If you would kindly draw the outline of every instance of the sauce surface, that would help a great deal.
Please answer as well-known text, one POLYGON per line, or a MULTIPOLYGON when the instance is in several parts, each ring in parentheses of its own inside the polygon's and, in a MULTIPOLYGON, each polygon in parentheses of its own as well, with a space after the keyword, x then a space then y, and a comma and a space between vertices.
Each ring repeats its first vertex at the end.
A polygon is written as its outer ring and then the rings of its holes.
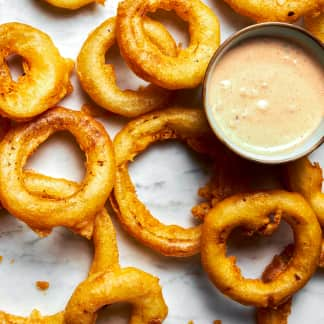
POLYGON ((279 38, 261 37, 248 40, 231 49, 220 59, 210 77, 207 90, 207 104, 211 107, 214 118, 227 139, 232 143, 250 152, 271 155, 277 153, 288 152, 300 145, 318 128, 324 116, 324 74, 323 67, 314 57, 301 47, 279 38))

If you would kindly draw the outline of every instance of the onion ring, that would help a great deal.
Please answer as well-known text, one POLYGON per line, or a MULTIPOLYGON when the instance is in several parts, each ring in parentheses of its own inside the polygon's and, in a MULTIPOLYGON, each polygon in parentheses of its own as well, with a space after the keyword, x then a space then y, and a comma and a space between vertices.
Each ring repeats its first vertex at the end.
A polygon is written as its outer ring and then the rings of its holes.
POLYGON ((211 280, 222 293, 245 305, 253 305, 259 307, 275 307, 283 303, 306 284, 316 269, 319 259, 321 244, 321 228, 313 211, 303 198, 298 194, 278 190, 253 194, 239 194, 226 199, 215 206, 208 214, 203 225, 201 255, 202 253, 202 263, 211 280), (256 279, 245 279, 236 265, 234 257, 226 258, 226 240, 234 228, 243 227, 250 232, 270 233, 277 225, 272 223, 269 215, 280 211, 281 216, 294 229, 295 243, 295 249, 294 254, 286 269, 278 278, 266 283, 256 279))
POLYGON ((323 179, 321 167, 318 163, 313 164, 305 157, 293 162, 288 163, 285 169, 287 184, 290 190, 294 192, 297 192, 304 196, 307 201, 309 202, 316 214, 319 221, 322 226, 324 226, 324 193, 322 193, 322 183, 323 179))
MULTIPOLYGON (((89 273, 89 275, 108 269, 114 270, 119 268, 119 258, 115 230, 110 218, 105 209, 98 213, 94 221, 94 228, 92 240, 95 248, 93 261, 89 273)), ((80 185, 76 183, 62 179, 58 179, 52 178, 28 171, 26 171, 24 175, 27 184, 27 188, 33 192, 38 193, 42 193, 42 188, 46 187, 47 195, 55 200, 63 197, 69 197, 73 193, 79 190, 80 185)), ((21 324, 40 323, 45 324, 64 323, 64 312, 60 312, 56 314, 43 317, 38 310, 34 310, 29 317, 24 317, 8 314, 4 312, 0 312, 0 322, 10 324, 21 324)))
POLYGON ((204 115, 203 111, 194 109, 174 108, 170 108, 162 111, 158 111, 145 115, 130 122, 125 126, 115 138, 114 143, 116 158, 117 169, 114 189, 110 199, 113 207, 124 229, 131 235, 147 246, 158 252, 168 256, 172 256, 181 257, 193 255, 199 252, 200 248, 201 225, 186 229, 176 225, 165 225, 160 222, 147 210, 145 206, 138 198, 128 172, 128 163, 133 160, 138 153, 145 150, 148 146, 155 142, 170 139, 179 139, 190 145, 195 151, 202 152, 201 145, 205 145, 207 138, 214 138, 204 115))
POLYGON ((91 3, 95 3, 94 2, 104 5, 105 1, 106 0, 44 0, 48 3, 56 7, 62 8, 64 9, 75 10, 80 8, 91 3))
POLYGON ((181 0, 125 0, 119 3, 117 19, 117 38, 121 53, 125 60, 135 73, 146 80, 164 88, 171 89, 192 88, 198 86, 202 81, 209 62, 220 42, 219 27, 219 22, 213 11, 199 0, 193 0, 189 1, 181 0), (164 54, 145 34, 142 17, 147 13, 156 11, 157 9, 174 10, 179 17, 189 23, 190 43, 186 49, 181 49, 176 57, 172 57, 164 54))
POLYGON ((305 26, 308 31, 309 31, 315 36, 322 42, 324 43, 324 7, 323 5, 322 11, 306 16, 305 15, 304 22, 305 26))
MULTIPOLYGON (((115 18, 110 18, 103 23, 92 32, 84 43, 77 60, 77 71, 82 87, 97 104, 105 109, 127 117, 135 117, 143 114, 149 111, 165 106, 170 98, 171 92, 151 84, 145 87, 141 87, 137 91, 129 90, 121 90, 116 83, 116 78, 113 65, 105 63, 105 55, 108 50, 115 42, 116 37, 115 18)), ((165 53, 171 55, 175 56, 177 52, 177 47, 172 37, 163 26, 163 25, 151 19, 145 18, 143 24, 146 34, 156 46, 162 46, 165 53)))
POLYGON ((45 113, 32 122, 17 126, 9 131, 0 145, 1 158, 0 165, 0 199, 3 206, 13 215, 26 223, 41 236, 49 234, 52 228, 58 226, 64 226, 87 237, 91 237, 94 217, 103 208, 113 186, 115 169, 115 161, 111 142, 103 126, 92 118, 81 112, 73 111, 63 108, 54 108, 45 113), (29 192, 24 183, 23 168, 28 157, 35 151, 38 146, 54 133, 62 130, 67 130, 73 134, 86 155, 86 176, 80 185, 79 190, 68 197, 53 199, 44 194, 40 196, 29 192), (52 217, 47 217, 50 210, 52 217))
POLYGON ((72 86, 70 82, 69 77, 74 65, 72 60, 63 58, 48 35, 39 30, 27 25, 19 23, 7 23, 0 26, 0 114, 5 117, 19 121, 27 120, 32 118, 57 104, 60 100, 72 91, 72 86), (15 54, 20 55, 23 59, 23 64, 24 74, 17 79, 16 83, 12 78, 8 66, 5 60, 10 54, 15 54))
POLYGON ((231 6, 233 10, 242 15, 250 18, 258 22, 274 21, 289 22, 293 22, 297 20, 303 16, 315 10, 318 10, 323 2, 322 0, 299 0, 295 1, 287 0, 271 0, 267 1, 259 0, 225 0, 226 3, 231 6))
POLYGON ((98 273, 91 276, 77 287, 68 304, 65 311, 64 323, 69 324, 81 323, 86 324, 90 324, 94 323, 94 317, 96 312, 104 306, 112 303, 129 301, 133 306, 133 309, 130 321, 133 324, 142 324, 161 323, 167 314, 167 306, 165 305, 158 279, 144 272, 134 268, 125 268, 117 270, 98 273))

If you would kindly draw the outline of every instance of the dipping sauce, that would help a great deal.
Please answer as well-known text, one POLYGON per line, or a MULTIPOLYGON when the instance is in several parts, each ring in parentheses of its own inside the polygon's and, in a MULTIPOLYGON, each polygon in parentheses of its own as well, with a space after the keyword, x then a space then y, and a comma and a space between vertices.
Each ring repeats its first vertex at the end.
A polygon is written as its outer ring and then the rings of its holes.
POLYGON ((206 103, 211 107, 212 115, 226 138, 233 144, 239 146, 249 152, 270 155, 283 152, 289 152, 301 145, 311 136, 321 123, 324 116, 324 74, 323 67, 309 52, 295 44, 280 38, 270 37, 255 37, 243 42, 226 52, 216 65, 210 77, 207 87, 206 103))

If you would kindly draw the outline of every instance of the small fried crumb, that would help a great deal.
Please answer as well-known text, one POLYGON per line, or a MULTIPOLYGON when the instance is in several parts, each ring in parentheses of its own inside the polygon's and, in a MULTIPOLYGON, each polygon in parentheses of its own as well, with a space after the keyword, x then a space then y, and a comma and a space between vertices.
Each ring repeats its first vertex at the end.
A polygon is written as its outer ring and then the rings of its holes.
POLYGON ((3 256, 0 256, 0 264, 3 260, 3 256))
POLYGON ((195 323, 191 320, 187 323, 189 324, 193 324, 195 323))
POLYGON ((15 260, 13 259, 11 259, 10 262, 10 264, 14 264, 15 260))
POLYGON ((48 289, 50 285, 49 282, 45 281, 36 281, 35 286, 36 284, 37 289, 41 290, 43 291, 48 289))
POLYGON ((213 324, 222 324, 222 321, 220 320, 214 320, 213 324))

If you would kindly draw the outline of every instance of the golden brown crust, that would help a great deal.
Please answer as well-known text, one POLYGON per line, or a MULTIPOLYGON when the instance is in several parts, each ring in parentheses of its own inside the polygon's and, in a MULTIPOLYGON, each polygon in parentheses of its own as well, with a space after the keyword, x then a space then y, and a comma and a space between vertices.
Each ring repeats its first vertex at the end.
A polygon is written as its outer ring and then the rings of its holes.
POLYGON ((124 268, 111 271, 100 272, 91 276, 77 287, 72 296, 66 308, 64 318, 64 323, 69 324, 81 323, 84 324, 90 324, 94 323, 94 319, 97 311, 104 306, 119 302, 127 302, 131 303, 133 307, 130 322, 134 324, 150 324, 154 323, 158 324, 162 323, 167 314, 167 307, 164 301, 158 279, 153 276, 134 268, 124 268))
MULTIPOLYGON (((290 298, 289 300, 275 308, 258 308, 256 314, 257 324, 288 324, 288 317, 291 313, 291 309, 292 299, 290 298)), ((279 275, 287 269, 288 264, 290 260, 293 256, 294 250, 294 246, 291 244, 286 247, 279 255, 275 255, 272 261, 266 268, 262 276, 262 280, 265 282, 269 282, 279 277, 279 275)))
POLYGON ((324 193, 322 193, 322 187, 323 177, 322 170, 319 163, 312 164, 309 159, 306 157, 293 162, 287 164, 285 168, 285 172, 287 184, 289 189, 294 192, 297 192, 304 196, 305 198, 310 204, 314 210, 318 218, 321 225, 324 226, 324 193))
POLYGON ((125 60, 135 73, 145 80, 167 89, 171 89, 192 88, 198 86, 202 81, 208 64, 219 44, 220 40, 218 20, 212 10, 199 0, 193 0, 189 1, 183 0, 125 0, 119 3, 117 19, 117 37, 121 53, 125 60), (161 50, 156 47, 148 37, 145 37, 142 17, 149 12, 155 12, 157 9, 174 10, 178 16, 189 24, 190 41, 188 47, 184 49, 180 49, 176 57, 163 54, 161 50))
MULTIPOLYGON (((104 209, 98 213, 94 223, 93 241, 94 247, 94 258, 89 273, 91 275, 109 269, 112 271, 119 268, 119 258, 115 230, 107 211, 104 209)), ((35 194, 41 194, 44 188, 45 188, 47 196, 55 199, 63 197, 68 197, 79 189, 80 185, 76 183, 62 179, 56 179, 38 174, 33 172, 28 171, 24 173, 25 183, 28 189, 35 194)), ((52 315, 46 316, 42 316, 39 311, 34 310, 29 317, 24 317, 8 314, 4 312, 0 312, 0 322, 8 324, 64 324, 64 313, 62 312, 52 315)))
POLYGON ((323 3, 323 0, 225 0, 236 12, 244 16, 246 16, 258 22, 273 21, 289 22, 293 22, 297 20, 303 16, 315 10, 318 10, 323 3))
POLYGON ((47 281, 36 281, 35 284, 37 288, 38 289, 44 291, 48 289, 49 289, 50 285, 51 284, 47 281))
POLYGON ((48 35, 39 30, 27 25, 19 23, 7 23, 0 26, 0 68, 0 114, 5 117, 19 121, 27 120, 32 118, 52 107, 58 103, 63 98, 72 91, 72 86, 70 82, 69 77, 74 65, 71 59, 64 59, 59 52, 48 35), (23 66, 25 71, 24 75, 20 76, 16 82, 11 77, 10 72, 5 60, 11 54, 21 55, 24 63, 23 66))
POLYGON ((32 122, 16 126, 9 131, 0 146, 0 150, 2 158, 0 162, 0 198, 3 206, 16 217, 22 220, 41 235, 47 235, 54 226, 65 226, 87 237, 91 237, 94 217, 103 207, 112 188, 115 174, 115 163, 112 144, 103 126, 92 118, 83 113, 62 108, 56 108, 48 111, 32 122), (36 149, 42 143, 52 134, 61 130, 68 130, 74 135, 81 148, 86 153, 86 175, 78 190, 68 197, 53 199, 48 197, 45 191, 43 195, 30 193, 24 185, 23 168, 28 158, 36 149), (47 217, 50 210, 52 217, 47 217), (7 190, 8 186, 12 189, 7 190))
POLYGON ((65 9, 74 10, 78 9, 82 7, 91 3, 96 3, 104 5, 105 1, 106 0, 44 0, 48 3, 54 6, 65 9))
POLYGON ((251 191, 250 178, 251 175, 248 168, 249 164, 239 157, 227 151, 225 147, 223 147, 216 151, 223 152, 213 159, 213 176, 207 184, 198 190, 198 195, 205 200, 191 209, 193 216, 200 220, 203 220, 210 210, 218 203, 228 197, 235 194, 251 191))
POLYGON ((235 300, 246 305, 253 305, 259 307, 276 307, 284 302, 307 283, 316 269, 319 259, 321 247, 321 228, 313 211, 304 199, 298 194, 281 191, 272 191, 253 194, 239 194, 226 199, 215 206, 206 217, 203 226, 201 255, 202 253, 202 263, 210 278, 220 291, 235 300), (257 279, 245 279, 241 274, 235 262, 235 257, 226 257, 226 241, 230 233, 237 227, 242 227, 252 233, 257 232, 270 234, 277 226, 277 221, 273 222, 269 216, 273 213, 277 214, 280 209, 279 215, 293 228, 295 236, 295 247, 294 254, 285 271, 277 278, 269 282, 264 282, 257 279))
POLYGON ((198 253, 200 249, 200 241, 201 229, 199 225, 191 228, 185 228, 175 225, 165 225, 160 222, 147 210, 145 206, 138 198, 128 172, 128 165, 140 152, 144 151, 147 147, 155 142, 170 139, 177 139, 186 143, 195 150, 204 151, 203 144, 199 146, 199 142, 204 143, 206 138, 213 137, 203 112, 202 110, 181 108, 174 107, 161 111, 157 111, 143 116, 132 121, 125 126, 116 137, 114 141, 117 168, 115 184, 113 194, 110 198, 113 206, 122 225, 128 233, 143 243, 156 251, 165 255, 181 257, 188 256, 198 253))
POLYGON ((324 43, 324 5, 321 10, 322 11, 314 12, 312 13, 306 16, 305 16, 304 20, 305 28, 315 36, 322 42, 324 43))
MULTIPOLYGON (((166 105, 170 101, 171 92, 160 88, 152 84, 142 87, 137 90, 121 90, 116 83, 116 77, 113 65, 105 63, 105 55, 109 48, 115 43, 116 39, 115 17, 107 20, 98 27, 89 35, 80 52, 77 61, 77 70, 80 82, 83 88, 98 105, 107 110, 127 117, 135 117, 166 105)), ((170 55, 176 55, 177 51, 177 47, 173 39, 163 25, 151 19, 145 18, 143 26, 147 35, 153 43, 158 44, 170 55)))

